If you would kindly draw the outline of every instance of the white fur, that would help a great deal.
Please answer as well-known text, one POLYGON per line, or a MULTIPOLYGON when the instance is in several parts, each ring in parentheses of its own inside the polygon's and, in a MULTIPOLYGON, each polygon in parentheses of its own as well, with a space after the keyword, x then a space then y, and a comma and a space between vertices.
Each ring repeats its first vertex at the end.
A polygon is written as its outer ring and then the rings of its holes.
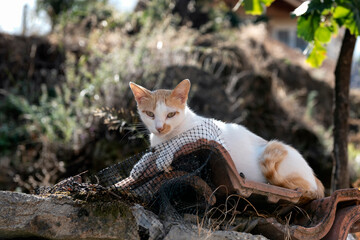
POLYGON ((314 191, 317 189, 317 185, 315 179, 315 177, 313 171, 306 161, 297 150, 288 145, 284 144, 285 147, 288 153, 287 157, 285 159, 280 165, 278 171, 280 175, 285 176, 291 175, 291 174, 295 172, 301 176, 309 182, 311 186, 314 191))
MULTIPOLYGON (((214 122, 221 131, 221 137, 224 141, 227 149, 231 156, 239 173, 241 172, 245 175, 246 179, 259 182, 267 182, 261 171, 260 164, 262 154, 268 142, 267 141, 251 132, 243 126, 231 123, 225 123, 215 119, 214 122)), ((206 119, 200 116, 199 116, 186 106, 184 110, 178 110, 179 114, 169 121, 163 120, 167 113, 166 106, 159 104, 159 109, 156 109, 155 114, 159 114, 163 122, 171 125, 171 131, 165 135, 158 135, 153 122, 150 126, 144 121, 151 132, 150 139, 152 147, 169 140, 175 136, 184 132, 202 123, 206 119)), ((312 170, 304 159, 297 150, 285 144, 284 145, 289 154, 279 166, 279 174, 285 177, 294 173, 300 174, 303 178, 308 180, 315 191, 317 188, 314 175, 312 170)), ((172 162, 168 159, 164 161, 168 165, 172 162)), ((166 166, 162 166, 157 165, 161 169, 168 167, 166 166)))
MULTIPOLYGON (((186 79, 177 85, 169 97, 181 105, 172 104, 173 108, 165 104, 164 100, 161 100, 156 103, 155 109, 141 109, 142 105, 142 100, 151 97, 152 92, 144 88, 133 83, 129 83, 138 104, 140 117, 150 132, 150 141, 152 147, 164 142, 170 143, 174 137, 202 124, 206 119, 196 114, 187 107, 186 102, 190 88, 190 81, 186 79), (168 113, 177 113, 173 117, 169 117, 168 113), (163 126, 165 130, 160 130, 163 126)), ((261 162, 264 158, 263 154, 269 143, 269 142, 256 135, 240 125, 213 120, 213 122, 220 130, 220 138, 225 142, 224 146, 228 151, 233 160, 238 172, 242 172, 247 179, 259 182, 267 182, 261 171, 261 162)), ((284 144, 283 145, 287 152, 285 159, 281 161, 277 169, 278 177, 285 178, 296 173, 309 182, 315 192, 317 188, 315 177, 312 170, 302 156, 293 148, 288 145, 284 144)), ((144 155, 142 159, 135 165, 130 174, 133 178, 138 178, 141 174, 155 158, 158 170, 167 170, 173 159, 173 154, 171 154, 169 148, 164 149, 144 155)), ((192 138, 183 138, 186 144, 188 140, 192 138)), ((191 136, 201 138, 200 133, 199 136, 191 136)))
POLYGON ((176 129, 183 121, 185 117, 185 111, 182 109, 176 109, 168 106, 163 102, 158 102, 154 112, 155 118, 153 119, 144 113, 139 111, 140 118, 151 133, 150 138, 151 145, 152 147, 162 142, 167 141, 164 139, 169 139, 176 135, 177 132, 176 129), (164 134, 160 135, 156 129, 157 127, 161 127, 165 124, 171 125, 172 130, 168 134, 164 134), (179 113, 172 118, 167 118, 167 114, 176 111, 179 113), (155 137, 153 136, 159 136, 159 140, 155 137))

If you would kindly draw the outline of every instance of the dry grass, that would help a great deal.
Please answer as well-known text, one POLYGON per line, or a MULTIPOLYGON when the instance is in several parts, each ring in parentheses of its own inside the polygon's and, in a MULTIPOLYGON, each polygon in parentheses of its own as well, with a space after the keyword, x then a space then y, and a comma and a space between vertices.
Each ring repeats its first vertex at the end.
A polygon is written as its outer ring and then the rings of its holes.
MULTIPOLYGON (((305 210, 299 206, 288 204, 279 205, 276 209, 271 212, 269 212, 265 209, 258 210, 248 199, 236 194, 231 194, 226 199, 224 203, 206 210, 203 216, 196 215, 196 223, 199 237, 205 235, 209 237, 214 232, 218 230, 223 230, 245 232, 251 232, 256 225, 258 224, 260 219, 274 218, 278 222, 282 224, 284 228, 284 239, 291 239, 291 228, 294 214, 300 214, 310 221, 312 219, 305 210)), ((220 186, 212 192, 214 194, 222 188, 227 188, 224 186, 220 186)))

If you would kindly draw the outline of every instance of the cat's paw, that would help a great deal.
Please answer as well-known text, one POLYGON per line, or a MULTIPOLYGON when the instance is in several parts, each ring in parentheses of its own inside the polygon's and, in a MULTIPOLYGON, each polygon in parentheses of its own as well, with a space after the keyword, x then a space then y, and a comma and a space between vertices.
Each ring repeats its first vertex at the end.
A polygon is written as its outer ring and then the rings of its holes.
POLYGON ((130 173, 130 177, 134 178, 132 179, 137 179, 141 176, 142 176, 146 169, 150 166, 151 162, 153 159, 153 153, 149 152, 149 153, 144 154, 142 158, 135 164, 130 173))
POLYGON ((157 159, 156 160, 156 164, 157 168, 159 171, 163 171, 168 172, 172 170, 171 164, 173 159, 172 158, 169 154, 164 154, 166 155, 161 156, 157 159))
POLYGON ((165 169, 163 170, 167 173, 168 173, 174 170, 174 169, 171 165, 169 166, 165 169))
POLYGON ((130 177, 134 179, 138 179, 142 174, 145 170, 145 167, 139 162, 136 164, 135 164, 130 173, 130 177))

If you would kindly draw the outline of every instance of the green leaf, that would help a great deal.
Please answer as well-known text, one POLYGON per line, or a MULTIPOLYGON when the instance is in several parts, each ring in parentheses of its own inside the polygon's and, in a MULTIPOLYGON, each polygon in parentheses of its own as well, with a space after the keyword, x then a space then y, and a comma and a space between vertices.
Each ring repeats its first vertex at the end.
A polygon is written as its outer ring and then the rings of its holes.
POLYGON ((331 19, 331 25, 329 26, 332 30, 333 35, 337 35, 338 33, 339 26, 335 20, 333 19, 331 19))
POLYGON ((355 21, 351 21, 353 22, 347 22, 345 23, 345 27, 349 29, 351 34, 354 35, 358 36, 359 34, 358 28, 357 27, 355 21))
POLYGON ((304 15, 299 17, 297 23, 297 35, 307 41, 310 42, 314 40, 315 32, 318 28, 320 24, 320 14, 314 13, 315 14, 304 15))
POLYGON ((259 15, 263 13, 263 9, 261 4, 261 0, 244 0, 243 5, 244 3, 244 7, 246 14, 257 15, 259 15))
POLYGON ((311 13, 316 12, 320 13, 327 9, 331 9, 332 6, 334 2, 333 0, 311 0, 309 4, 308 10, 308 14, 309 12, 311 13))
POLYGON ((359 36, 360 30, 360 16, 354 11, 352 11, 351 14, 348 15, 347 18, 345 18, 343 23, 345 27, 349 29, 351 34, 357 36, 359 36), (355 13, 355 17, 354 15, 355 13))
POLYGON ((322 43, 328 43, 331 39, 332 32, 329 27, 319 27, 315 32, 315 40, 316 40, 322 43))
POLYGON ((269 7, 275 0, 261 0, 262 3, 266 5, 265 6, 269 7))
POLYGON ((351 34, 358 36, 360 32, 360 13, 358 7, 357 9, 357 4, 359 4, 355 1, 353 2, 347 2, 341 3, 344 5, 339 5, 334 8, 333 13, 333 17, 340 26, 344 26, 349 29, 351 34))
POLYGON ((355 22, 357 29, 356 36, 359 36, 360 34, 360 9, 358 9, 357 12, 354 12, 355 18, 355 22))
POLYGON ((263 13, 264 9, 264 5, 268 7, 276 0, 243 0, 243 3, 245 11, 247 14, 256 15, 260 15, 263 13))
POLYGON ((333 17, 336 19, 347 18, 348 15, 351 14, 351 10, 342 6, 337 6, 334 11, 333 13, 333 17))
POLYGON ((321 44, 316 41, 315 40, 314 47, 311 52, 306 61, 308 63, 313 67, 319 67, 321 66, 323 61, 325 60, 327 52, 325 47, 321 44))

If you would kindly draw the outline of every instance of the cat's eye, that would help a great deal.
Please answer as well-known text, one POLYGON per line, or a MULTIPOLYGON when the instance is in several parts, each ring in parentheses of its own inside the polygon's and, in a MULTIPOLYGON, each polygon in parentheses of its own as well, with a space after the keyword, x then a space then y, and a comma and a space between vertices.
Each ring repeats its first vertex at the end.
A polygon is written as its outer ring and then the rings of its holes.
POLYGON ((145 112, 149 117, 154 118, 154 113, 149 111, 145 111, 145 112))
POLYGON ((171 118, 175 116, 177 113, 178 112, 171 112, 167 114, 167 118, 171 118))

